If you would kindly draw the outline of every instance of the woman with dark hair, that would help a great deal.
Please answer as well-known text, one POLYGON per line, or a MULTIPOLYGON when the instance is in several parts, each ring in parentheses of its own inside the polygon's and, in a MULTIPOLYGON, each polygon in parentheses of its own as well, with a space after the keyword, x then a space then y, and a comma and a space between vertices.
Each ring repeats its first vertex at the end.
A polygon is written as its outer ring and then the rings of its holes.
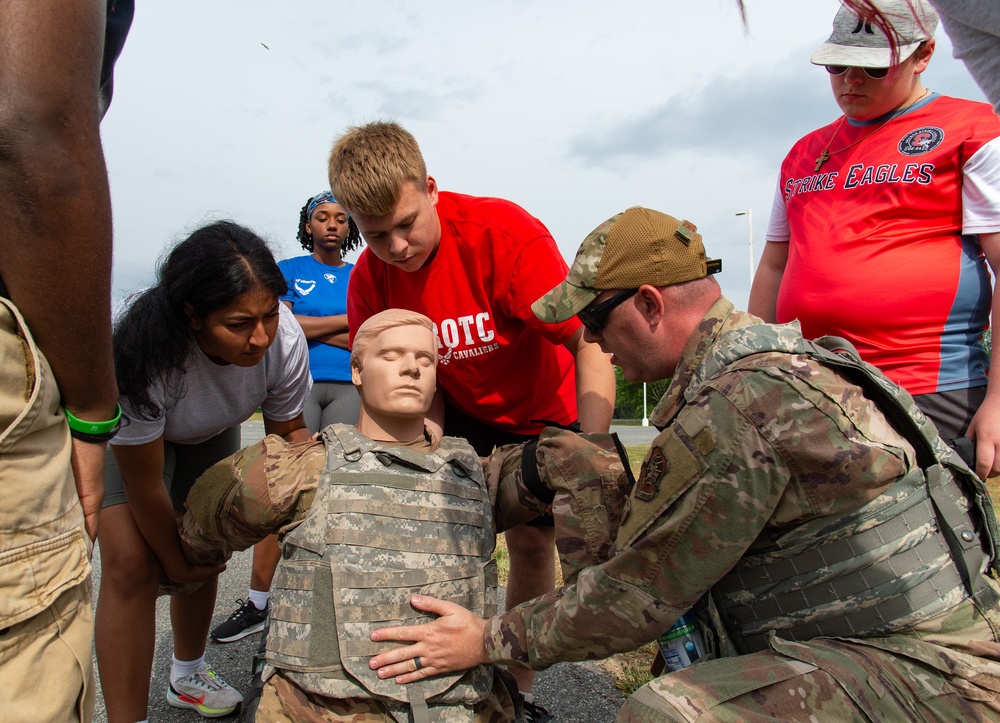
MULTIPOLYGON (((358 421, 360 398, 351 381, 346 304, 348 280, 353 264, 345 263, 343 255, 363 244, 357 227, 328 190, 307 199, 300 212, 296 239, 309 254, 279 261, 278 266, 288 285, 288 291, 281 296, 282 303, 292 310, 308 341, 309 363, 313 386, 303 412, 305 424, 314 433, 335 422, 354 424, 358 421)), ((281 553, 276 537, 272 536, 254 546, 252 574, 247 598, 239 601, 233 614, 211 631, 212 640, 222 643, 234 642, 263 629, 268 611, 269 590, 281 553)))
POLYGON ((116 325, 113 342, 121 405, 128 423, 113 441, 99 538, 102 560, 102 580, 97 611, 97 651, 101 682, 110 723, 145 719, 155 640, 155 603, 161 581, 204 583, 193 592, 170 598, 175 648, 166 700, 171 706, 194 709, 206 717, 224 716, 238 705, 242 696, 222 681, 205 665, 204 652, 216 596, 217 574, 224 568, 192 566, 183 554, 175 523, 192 483, 206 468, 240 448, 240 424, 261 407, 266 432, 294 442, 310 438, 301 413, 310 388, 306 342, 292 314, 279 301, 287 286, 266 244, 248 229, 223 220, 198 230, 174 248, 159 270, 157 284, 136 298, 116 325))
MULTIPOLYGON (((308 198, 299 214, 298 241, 309 254, 277 262, 289 290, 281 296, 281 302, 291 310, 309 341, 309 370, 312 375, 313 387, 302 413, 307 427, 315 433, 332 423, 357 424, 361 400, 351 381, 351 355, 347 348, 347 282, 354 265, 344 261, 344 253, 360 247, 362 242, 358 227, 328 190, 308 198)), ((212 639, 218 643, 230 643, 262 630, 267 617, 271 583, 282 552, 274 535, 253 546, 253 568, 246 600, 239 600, 232 614, 212 630, 212 639)))

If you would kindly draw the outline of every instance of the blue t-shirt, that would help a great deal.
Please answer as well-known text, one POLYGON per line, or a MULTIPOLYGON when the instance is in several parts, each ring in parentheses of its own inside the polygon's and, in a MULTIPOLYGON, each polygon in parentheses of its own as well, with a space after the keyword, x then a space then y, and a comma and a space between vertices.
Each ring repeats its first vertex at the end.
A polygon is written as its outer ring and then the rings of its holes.
MULTIPOLYGON (((346 263, 341 266, 330 266, 319 262, 309 254, 280 261, 278 265, 288 284, 289 291, 280 300, 291 303, 293 314, 307 316, 329 316, 346 314, 346 302, 349 276, 354 264, 346 263)), ((336 381, 351 381, 350 354, 347 350, 310 340, 308 344, 310 369, 313 380, 317 382, 336 381)))

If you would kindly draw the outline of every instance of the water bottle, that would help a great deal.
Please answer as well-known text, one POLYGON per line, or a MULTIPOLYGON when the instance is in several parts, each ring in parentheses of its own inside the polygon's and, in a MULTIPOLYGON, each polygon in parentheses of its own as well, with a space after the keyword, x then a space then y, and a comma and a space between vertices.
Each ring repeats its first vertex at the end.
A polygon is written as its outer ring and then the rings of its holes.
POLYGON ((657 642, 668 670, 674 672, 687 668, 705 654, 704 640, 693 615, 685 613, 676 623, 658 638, 657 642))

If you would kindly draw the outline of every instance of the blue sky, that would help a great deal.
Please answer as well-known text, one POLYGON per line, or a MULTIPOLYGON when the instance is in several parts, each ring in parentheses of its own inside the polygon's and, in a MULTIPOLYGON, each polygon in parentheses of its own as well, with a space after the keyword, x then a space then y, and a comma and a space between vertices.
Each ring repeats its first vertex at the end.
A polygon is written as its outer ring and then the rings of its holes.
MULTIPOLYGON (((745 32, 730 0, 597 2, 590 0, 401 0, 264 2, 264 0, 138 3, 134 25, 116 71, 115 98, 102 127, 114 205, 116 297, 147 284, 163 250, 202 224, 224 217, 243 223, 269 240, 278 259, 300 253, 294 238, 299 209, 307 197, 327 187, 326 162, 330 143, 349 125, 390 117, 400 122, 418 137, 431 174, 442 189, 512 199, 547 224, 567 260, 592 227, 630 205, 648 206, 697 223, 711 256, 724 258, 723 289, 738 306, 745 306, 750 279, 747 219, 734 214, 752 207, 755 254, 759 257, 779 163, 795 139, 839 116, 825 71, 808 63, 809 54, 828 36, 838 0, 747 0, 750 32, 745 32)), ((983 98, 939 29, 937 51, 924 82, 932 90, 962 97, 983 98)))

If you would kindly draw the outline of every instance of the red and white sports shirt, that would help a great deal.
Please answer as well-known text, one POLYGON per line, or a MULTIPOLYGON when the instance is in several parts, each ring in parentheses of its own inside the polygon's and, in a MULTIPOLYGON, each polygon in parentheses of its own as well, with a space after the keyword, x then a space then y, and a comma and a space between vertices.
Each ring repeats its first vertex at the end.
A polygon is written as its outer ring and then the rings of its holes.
POLYGON ((778 322, 799 319, 805 336, 839 335, 851 340, 864 358, 915 395, 985 385, 989 359, 977 342, 989 322, 991 291, 988 269, 976 234, 1000 231, 1000 121, 987 104, 933 94, 894 119, 857 122, 843 118, 802 138, 783 161, 766 240, 791 244, 777 300, 778 322), (831 155, 817 172, 815 165, 825 147, 831 155))

